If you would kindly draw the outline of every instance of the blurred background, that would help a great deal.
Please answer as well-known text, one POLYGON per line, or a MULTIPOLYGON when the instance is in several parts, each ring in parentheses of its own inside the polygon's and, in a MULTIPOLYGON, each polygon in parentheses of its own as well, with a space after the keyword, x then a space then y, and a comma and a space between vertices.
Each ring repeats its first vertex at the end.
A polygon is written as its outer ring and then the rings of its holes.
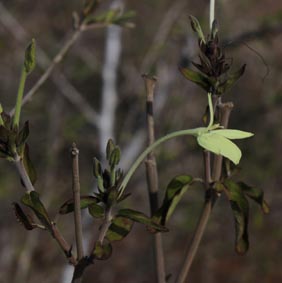
MULTIPOLYGON (((94 192, 95 182, 92 173, 92 160, 94 155, 104 161, 106 140, 111 136, 122 149, 121 166, 126 172, 135 157, 146 147, 145 110, 145 89, 141 74, 148 73, 156 75, 158 79, 155 107, 156 133, 158 137, 175 130, 198 127, 206 106, 206 96, 202 90, 184 79, 177 69, 181 60, 197 60, 197 40, 190 27, 188 15, 192 14, 198 18, 207 33, 208 29, 209 0, 146 0, 140 1, 116 0, 103 2, 100 9, 105 10, 113 5, 136 11, 135 29, 114 27, 84 31, 49 79, 23 108, 22 119, 30 121, 30 133, 29 141, 31 157, 37 169, 38 179, 36 185, 51 216, 55 218, 62 203, 71 196, 71 169, 70 146, 74 140, 80 150, 80 166, 82 193, 87 194, 94 192)), ((251 205, 249 229, 250 248, 246 256, 238 256, 234 250, 234 221, 228 201, 223 197, 217 202, 190 273, 190 282, 221 283, 275 283, 282 282, 282 224, 281 188, 282 116, 282 2, 270 0, 252 0, 244 1, 218 0, 216 6, 216 18, 219 24, 221 38, 225 46, 226 56, 232 60, 234 70, 246 62, 247 68, 245 75, 222 100, 233 101, 235 105, 230 122, 230 127, 254 132, 256 137, 239 143, 243 153, 239 178, 264 190, 266 199, 271 207, 271 213, 265 217, 256 205, 251 205)), ((0 102, 8 113, 14 106, 25 47, 33 36, 37 43, 37 68, 27 80, 26 92, 36 83, 53 58, 72 34, 72 12, 81 10, 83 1, 73 0, 32 0, 1 0, 0 8, 0 102)), ((12 201, 19 201, 24 192, 12 163, 0 160, 0 282, 45 282, 70 282, 71 269, 49 234, 41 231, 27 231, 17 223, 11 205, 12 201)), ((112 257, 107 261, 98 262, 87 270, 84 282, 121 283, 137 282, 141 283, 154 282, 154 272, 152 250, 152 236, 140 225, 136 225, 125 240, 114 245, 112 257)), ((191 239, 204 200, 204 190, 198 187, 187 193, 168 224, 169 233, 164 234, 167 273, 171 274, 172 283, 183 259, 185 249, 191 239)), ((156 152, 157 156, 160 184, 160 197, 171 178, 178 174, 190 174, 194 176, 203 176, 202 153, 193 139, 178 138, 167 143, 156 152)), ((144 166, 141 166, 129 185, 128 190, 133 196, 126 201, 128 206, 149 214, 148 200, 144 166)), ((95 238, 99 225, 84 211, 85 247, 89 246, 95 238)), ((74 244, 73 215, 57 217, 58 225, 69 242, 74 244)))

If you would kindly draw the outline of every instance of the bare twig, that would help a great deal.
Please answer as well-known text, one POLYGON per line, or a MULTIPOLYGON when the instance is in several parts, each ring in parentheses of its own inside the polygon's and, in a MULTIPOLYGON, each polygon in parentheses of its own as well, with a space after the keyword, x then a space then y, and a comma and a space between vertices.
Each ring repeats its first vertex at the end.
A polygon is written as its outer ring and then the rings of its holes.
POLYGON ((15 158, 15 164, 18 172, 24 185, 25 185, 26 191, 29 192, 34 191, 34 188, 32 184, 25 168, 23 162, 22 158, 20 158, 19 156, 15 158))
POLYGON ((77 253, 77 257, 78 261, 82 259, 84 255, 83 249, 83 245, 82 224, 81 219, 80 198, 80 191, 79 170, 79 151, 74 142, 72 145, 71 151, 72 161, 72 173, 73 183, 72 190, 73 188, 74 209, 74 213, 75 231, 76 239, 77 253))
MULTIPOLYGON (((147 183, 150 201, 151 215, 158 209, 158 175, 155 154, 152 152, 147 155, 146 162, 145 161, 146 167, 147 183)), ((148 146, 154 143, 155 139, 154 120, 153 112, 154 98, 154 91, 157 79, 154 77, 150 77, 144 74, 143 76, 145 82, 146 92, 146 108, 147 126, 148 142, 148 146)), ((156 233, 154 236, 154 252, 157 271, 157 278, 159 283, 166 283, 166 276, 164 259, 164 255, 162 243, 162 238, 161 233, 156 233)))

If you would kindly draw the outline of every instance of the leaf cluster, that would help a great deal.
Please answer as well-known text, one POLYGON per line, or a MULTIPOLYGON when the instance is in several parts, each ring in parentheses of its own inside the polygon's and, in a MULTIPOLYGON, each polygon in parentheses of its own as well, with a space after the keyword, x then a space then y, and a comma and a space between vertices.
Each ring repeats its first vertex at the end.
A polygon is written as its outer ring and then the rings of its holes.
POLYGON ((190 16, 191 26, 193 30, 198 35, 199 55, 199 63, 192 62, 197 71, 191 69, 186 66, 180 66, 179 68, 184 77, 198 85, 206 91, 214 94, 215 95, 221 95, 228 91, 244 73, 246 65, 244 65, 236 71, 232 73, 228 73, 232 64, 232 60, 225 57, 224 49, 221 46, 218 34, 218 28, 216 20, 213 23, 211 33, 205 37, 199 22, 194 16, 190 16))

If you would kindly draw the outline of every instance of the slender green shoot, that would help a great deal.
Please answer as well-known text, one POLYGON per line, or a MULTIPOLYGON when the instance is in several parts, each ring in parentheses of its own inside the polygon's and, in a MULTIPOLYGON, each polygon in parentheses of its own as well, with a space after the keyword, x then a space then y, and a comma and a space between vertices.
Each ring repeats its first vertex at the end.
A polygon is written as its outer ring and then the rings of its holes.
POLYGON ((20 81, 18 91, 16 104, 15 108, 15 112, 13 122, 13 127, 15 128, 19 128, 20 114, 21 113, 22 101, 27 75, 25 68, 23 66, 21 73, 20 81))
POLYGON ((119 196, 121 196, 123 193, 130 179, 136 170, 149 153, 152 151, 161 144, 167 141, 176 137, 188 135, 191 135, 196 136, 201 132, 207 131, 207 128, 203 127, 200 128, 190 129, 189 129, 177 131, 164 136, 157 140, 143 151, 133 164, 127 174, 124 178, 120 186, 119 196))

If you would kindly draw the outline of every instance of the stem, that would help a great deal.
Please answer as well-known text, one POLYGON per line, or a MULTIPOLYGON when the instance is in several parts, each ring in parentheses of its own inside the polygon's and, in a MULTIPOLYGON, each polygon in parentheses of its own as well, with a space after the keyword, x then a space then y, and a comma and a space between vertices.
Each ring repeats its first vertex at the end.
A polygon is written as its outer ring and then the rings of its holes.
MULTIPOLYGON (((158 208, 158 175, 155 155, 151 151, 147 156, 145 165, 146 165, 147 184, 150 202, 151 216, 158 208)), ((143 75, 145 83, 146 91, 146 112, 147 122, 148 142, 148 146, 152 145, 155 141, 154 118, 153 114, 154 96, 154 91, 156 83, 156 78, 143 75)), ((166 276, 164 258, 164 253, 163 248, 162 237, 161 233, 157 233, 153 235, 154 239, 154 254, 157 271, 157 279, 159 283, 166 283, 166 276)))
POLYGON ((167 141, 176 137, 188 135, 192 135, 196 136, 202 129, 207 129, 205 128, 196 128, 194 129, 190 129, 182 130, 174 132, 171 133, 162 137, 156 141, 151 145, 144 150, 139 156, 130 168, 130 169, 127 174, 124 178, 120 186, 120 189, 119 196, 121 196, 125 189, 130 179, 136 170, 149 153, 161 144, 167 141))
POLYGON ((209 128, 211 128, 214 122, 214 112, 212 100, 212 96, 211 93, 208 93, 208 101, 210 116, 210 121, 208 127, 209 128))
POLYGON ((15 164, 18 172, 25 187, 28 193, 35 190, 32 184, 25 168, 23 162, 22 158, 21 158, 18 156, 16 156, 15 159, 15 164))
POLYGON ((215 18, 215 0, 210 0, 210 29, 212 29, 212 25, 215 18))
POLYGON ((64 253, 66 257, 69 261, 71 264, 75 266, 77 264, 77 260, 73 257, 72 252, 71 253, 72 248, 66 241, 60 232, 57 228, 55 224, 52 224, 52 235, 53 237, 56 241, 64 253))
MULTIPOLYGON (((220 122, 223 127, 226 128, 228 127, 228 124, 231 112, 234 106, 232 102, 228 102, 224 103, 220 103, 218 106, 220 117, 220 122)), ((222 169, 222 165, 223 157, 220 155, 215 155, 214 159, 213 172, 213 180, 215 180, 215 181, 220 179, 222 169)))
POLYGON ((196 229, 193 237, 192 242, 187 253, 180 272, 176 281, 176 283, 184 283, 194 258, 197 251, 205 229, 212 209, 212 202, 210 198, 209 200, 207 200, 202 211, 202 213, 196 229))
MULTIPOLYGON (((21 106, 25 105, 46 81, 50 76, 55 68, 63 59, 74 44, 75 44, 82 32, 91 29, 103 28, 109 25, 110 24, 101 24, 97 23, 92 25, 87 26, 83 24, 76 29, 71 36, 66 42, 52 61, 49 66, 44 72, 37 82, 34 85, 28 92, 23 99, 21 103, 21 106)), ((16 110, 15 108, 10 111, 10 116, 14 115, 14 114, 16 110)))
POLYGON ((14 128, 18 128, 19 127, 19 123, 21 110, 23 96, 27 74, 23 66, 21 73, 20 82, 19 84, 17 97, 15 109, 15 113, 13 122, 13 126, 14 128))
MULTIPOLYGON (((51 227, 52 229, 51 234, 52 236, 57 242, 67 258, 71 264, 76 265, 77 261, 76 260, 73 256, 71 251, 71 247, 66 241, 54 223, 53 222, 51 227)), ((16 156, 15 159, 15 165, 28 193, 35 190, 31 182, 23 163, 22 159, 18 156, 16 156)))
POLYGON ((77 254, 78 261, 82 259, 84 255, 83 249, 83 245, 82 224, 81 218, 80 199, 80 192, 79 171, 79 160, 78 162, 79 151, 74 142, 72 145, 71 153, 72 157, 72 170, 73 184, 72 188, 73 188, 74 210, 75 233, 76 238, 77 254))

